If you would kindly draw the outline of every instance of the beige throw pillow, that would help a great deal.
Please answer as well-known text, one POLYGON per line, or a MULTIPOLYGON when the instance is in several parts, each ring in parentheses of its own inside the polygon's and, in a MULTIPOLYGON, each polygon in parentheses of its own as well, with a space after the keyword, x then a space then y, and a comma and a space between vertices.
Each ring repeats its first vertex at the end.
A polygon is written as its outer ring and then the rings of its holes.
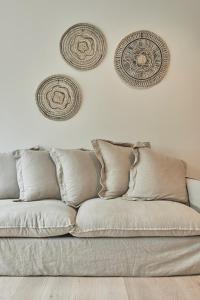
POLYGON ((94 151, 84 150, 79 149, 75 150, 70 150, 52 149, 50 153, 52 158, 55 163, 57 172, 57 176, 60 188, 62 200, 68 204, 74 207, 78 207, 83 201, 93 198, 98 197, 98 192, 100 188, 100 164, 95 155, 94 151))
POLYGON ((135 158, 134 152, 134 147, 148 147, 151 145, 148 143, 139 143, 135 144, 125 143, 115 143, 110 141, 98 139, 99 140, 93 140, 92 143, 94 149, 97 157, 101 164, 101 178, 100 182, 102 187, 98 195, 102 198, 109 199, 118 197, 124 194, 128 190, 129 178, 129 174, 131 166, 134 162, 135 158))
POLYGON ((24 201, 29 201, 47 199, 60 199, 60 193, 56 173, 56 168, 49 154, 49 152, 45 151, 23 150, 19 152, 17 159, 17 174, 18 182, 20 190, 20 199, 24 201))
POLYGON ((16 163, 13 153, 0 153, 0 199, 15 199, 19 197, 19 189, 17 180, 16 163))
POLYGON ((139 153, 138 161, 135 166, 131 169, 130 174, 130 180, 128 192, 122 197, 129 200, 169 200, 184 203, 188 202, 187 196, 186 183, 186 166, 184 162, 175 158, 169 157, 147 148, 138 149, 139 153))

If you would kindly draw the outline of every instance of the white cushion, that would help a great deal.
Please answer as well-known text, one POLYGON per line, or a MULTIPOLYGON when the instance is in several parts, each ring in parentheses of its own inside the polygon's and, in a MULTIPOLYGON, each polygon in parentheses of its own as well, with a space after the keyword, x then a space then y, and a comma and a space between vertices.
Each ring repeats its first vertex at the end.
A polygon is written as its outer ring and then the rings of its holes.
POLYGON ((0 200, 0 237, 43 237, 63 235, 68 233, 74 225, 75 221, 76 211, 72 208, 68 206, 60 200, 51 200, 28 202, 14 202, 11 200, 0 200))
POLYGON ((191 236, 200 235, 200 214, 191 208, 181 203, 170 201, 128 201, 121 198, 106 200, 97 198, 86 201, 79 208, 76 219, 76 225, 73 230, 72 235, 79 237, 125 237, 148 236, 191 236))
POLYGON ((98 196, 98 192, 100 188, 100 164, 95 155, 94 151, 84 150, 70 150, 52 149, 50 153, 52 158, 56 164, 57 176, 60 188, 62 200, 71 206, 76 207, 80 205, 84 201, 98 196))
MULTIPOLYGON (((92 144, 96 154, 101 164, 101 185, 102 187, 100 192, 98 193, 101 198, 109 199, 118 197, 124 194, 128 189, 130 168, 133 163, 135 159, 133 147, 134 147, 134 144, 126 143, 115 143, 110 141, 104 140, 93 140, 92 144)), ((140 147, 149 146, 149 143, 137 143, 137 146, 140 147)))
POLYGON ((139 153, 139 160, 134 167, 130 172, 130 179, 129 188, 127 192, 123 197, 129 200, 168 200, 180 202, 184 203, 188 203, 188 200, 186 186, 186 166, 184 162, 178 159, 166 156, 151 149, 147 148, 138 149, 139 153))
POLYGON ((200 212, 200 181, 199 179, 187 178, 186 180, 187 184, 187 188, 189 197, 189 200, 190 206, 200 212))
POLYGON ((13 153, 0 153, 0 199, 11 198, 18 198, 19 196, 19 189, 17 180, 16 163, 13 153))
POLYGON ((20 199, 24 201, 31 201, 45 199, 60 199, 60 193, 56 173, 56 168, 48 152, 46 151, 22 150, 17 160, 17 172, 18 182, 20 190, 20 199))

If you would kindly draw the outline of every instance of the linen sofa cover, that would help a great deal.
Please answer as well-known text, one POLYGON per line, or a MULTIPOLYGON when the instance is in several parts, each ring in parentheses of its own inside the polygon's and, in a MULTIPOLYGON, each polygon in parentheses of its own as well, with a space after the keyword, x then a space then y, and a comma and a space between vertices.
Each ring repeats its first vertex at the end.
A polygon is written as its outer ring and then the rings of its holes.
POLYGON ((76 238, 67 236, 62 237, 40 238, 41 239, 29 238, 0 238, 0 275, 17 276, 35 276, 39 275, 50 276, 129 276, 162 276, 191 275, 200 274, 200 236, 190 237, 157 237, 113 238, 76 238))
POLYGON ((76 224, 71 234, 78 237, 125 237, 148 236, 191 236, 200 235, 200 214, 193 209, 186 205, 181 203, 170 201, 128 201, 121 198, 106 200, 97 198, 86 201, 79 208, 76 218, 76 224))
POLYGON ((73 208, 68 206, 60 200, 45 200, 29 202, 14 202, 11 200, 0 200, 0 237, 45 237, 63 235, 68 233, 75 223, 76 212, 73 208))

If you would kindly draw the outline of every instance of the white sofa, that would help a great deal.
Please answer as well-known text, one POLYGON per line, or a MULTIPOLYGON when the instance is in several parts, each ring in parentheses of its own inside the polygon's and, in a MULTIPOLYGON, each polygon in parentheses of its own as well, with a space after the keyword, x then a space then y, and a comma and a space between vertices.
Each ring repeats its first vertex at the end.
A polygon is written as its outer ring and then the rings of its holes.
POLYGON ((187 183, 191 208, 179 203, 167 202, 165 210, 165 225, 168 221, 168 230, 162 228, 162 208, 159 215, 159 205, 164 205, 158 201, 145 203, 127 201, 124 211, 124 200, 118 199, 118 205, 111 200, 93 199, 84 202, 77 211, 58 200, 42 200, 29 203, 17 202, 8 199, 0 201, 0 227, 4 232, 0 239, 0 275, 19 276, 41 275, 90 276, 164 276, 200 274, 200 214, 195 210, 200 209, 200 181, 188 179, 187 183), (158 219, 150 220, 151 211, 146 205, 150 206, 157 211, 158 219), (136 229, 135 225, 142 227, 142 236, 140 230, 136 229), (92 237, 92 230, 96 232, 96 237, 92 237), (118 216, 123 204, 123 213, 118 216), (112 215, 112 220, 107 218, 107 214, 112 215), (160 230, 155 230, 155 226, 161 226, 160 230), (137 210, 137 214, 132 214, 133 210, 137 210), (184 229, 184 236, 179 234, 184 229), (97 231, 99 226, 101 230, 97 231), (27 238, 27 229, 29 233, 27 238), (147 225, 146 230, 143 228, 147 225), (104 229, 102 232, 102 224, 104 229))
MULTIPOLYGON (((163 200, 147 201, 129 201, 121 197, 110 199, 93 198, 82 201, 78 207, 73 207, 65 202, 53 198, 37 200, 42 194, 43 188, 46 183, 50 186, 47 192, 50 198, 50 192, 55 193, 55 189, 51 187, 56 183, 49 180, 52 169, 48 168, 48 176, 44 177, 42 165, 40 172, 44 180, 38 179, 38 174, 34 180, 38 181, 31 187, 30 182, 33 178, 33 169, 29 181, 24 170, 22 175, 26 177, 20 184, 24 195, 24 188, 28 189, 29 197, 35 195, 31 201, 21 201, 17 185, 16 172, 15 161, 9 153, 0 157, 0 185, 0 196, 7 196, 0 200, 0 275, 17 276, 35 276, 39 275, 66 276, 167 276, 200 274, 200 181, 188 178, 186 182, 189 199, 189 204, 163 200), (34 190, 37 185, 38 190, 34 190)), ((28 170, 32 168, 33 160, 32 158, 26 166, 28 170)), ((92 188, 89 192, 93 192, 92 188)))

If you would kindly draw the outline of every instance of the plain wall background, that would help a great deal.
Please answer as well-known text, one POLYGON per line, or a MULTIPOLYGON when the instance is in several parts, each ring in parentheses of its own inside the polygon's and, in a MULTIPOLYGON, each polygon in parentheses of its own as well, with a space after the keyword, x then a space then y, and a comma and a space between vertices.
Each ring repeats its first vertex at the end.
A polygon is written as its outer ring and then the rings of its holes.
POLYGON ((117 141, 150 141, 154 148, 185 160, 189 167, 189 175, 200 177, 200 57, 200 1, 196 0, 98 0, 0 0, 0 135, 1 139, 0 152, 36 145, 51 146, 64 148, 91 147, 90 140, 94 138, 105 138, 117 141), (123 37, 130 33, 142 29, 150 30, 160 35, 166 42, 170 50, 171 58, 169 71, 163 81, 150 89, 138 90, 128 86, 121 80, 114 70, 113 61, 114 52, 117 45, 123 37), (103 62, 96 68, 90 71, 79 71, 69 66, 62 58, 59 51, 59 42, 62 35, 70 26, 79 22, 88 22, 97 26, 103 31, 106 37, 108 46, 107 54, 103 62), (68 121, 58 122, 45 119, 38 109, 35 100, 35 91, 38 85, 43 79, 52 74, 66 74, 71 76, 81 85, 83 99, 81 108, 77 115, 68 121))

